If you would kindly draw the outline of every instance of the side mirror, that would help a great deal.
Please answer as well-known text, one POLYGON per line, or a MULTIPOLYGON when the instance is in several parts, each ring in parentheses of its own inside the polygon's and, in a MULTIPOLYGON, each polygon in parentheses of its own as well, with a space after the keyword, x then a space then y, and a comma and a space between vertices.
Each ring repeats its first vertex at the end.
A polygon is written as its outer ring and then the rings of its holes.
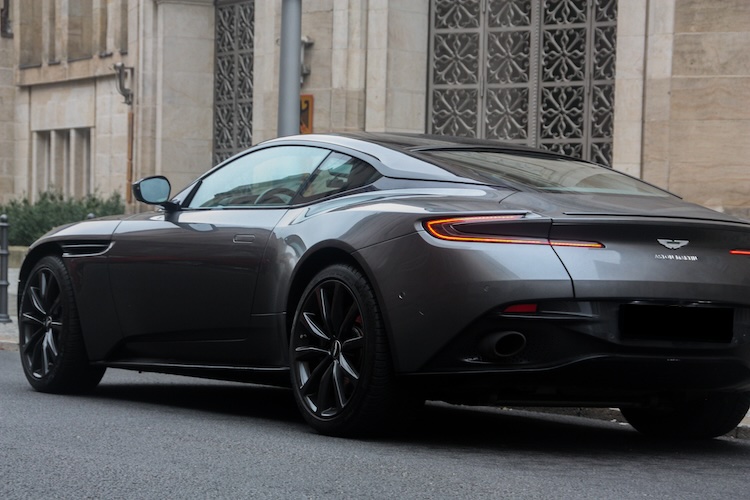
POLYGON ((140 202, 152 205, 158 205, 163 207, 167 210, 179 210, 179 205, 169 201, 171 190, 171 186, 167 178, 163 176, 154 176, 144 178, 134 183, 132 187, 134 196, 140 202))

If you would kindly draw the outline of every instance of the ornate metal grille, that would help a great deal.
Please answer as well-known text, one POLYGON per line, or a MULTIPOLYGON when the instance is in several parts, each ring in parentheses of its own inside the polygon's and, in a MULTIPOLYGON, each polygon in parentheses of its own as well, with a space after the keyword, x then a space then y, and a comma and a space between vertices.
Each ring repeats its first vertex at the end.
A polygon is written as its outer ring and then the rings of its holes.
POLYGON ((611 165, 614 103, 615 38, 617 0, 432 0, 431 64, 428 129, 431 133, 486 138, 538 146, 605 164, 611 165))
POLYGON ((254 28, 254 0, 216 0, 216 39, 214 137, 214 162, 218 163, 252 145, 253 70, 254 28))

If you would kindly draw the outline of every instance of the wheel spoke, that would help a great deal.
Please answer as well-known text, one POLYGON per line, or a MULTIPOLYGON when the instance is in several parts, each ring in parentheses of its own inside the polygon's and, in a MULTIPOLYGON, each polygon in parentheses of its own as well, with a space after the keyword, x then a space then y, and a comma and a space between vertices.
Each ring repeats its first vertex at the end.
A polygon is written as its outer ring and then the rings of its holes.
POLYGON ((346 313, 339 325, 339 328, 337 332, 337 337, 341 339, 345 337, 347 332, 351 329, 353 324, 355 320, 360 314, 356 302, 353 302, 346 313))
POLYGON ((22 322, 27 325, 30 324, 39 325, 43 326, 44 324, 44 320, 36 317, 32 315, 29 313, 23 313, 22 316, 22 322))
POLYGON ((51 298, 54 278, 49 270, 42 270, 39 275, 40 279, 39 287, 40 289, 40 298, 42 303, 45 307, 47 314, 50 313, 48 305, 52 302, 51 298))
POLYGON ((40 367, 42 376, 47 374, 49 370, 49 366, 51 361, 52 361, 48 355, 49 348, 48 343, 48 337, 46 334, 41 346, 42 363, 40 367))
POLYGON ((332 359, 325 359, 316 366, 310 374, 307 380, 301 381, 300 392, 303 396, 308 396, 315 393, 316 386, 319 386, 322 377, 332 363, 332 359))
POLYGON ((359 378, 359 374, 352 366, 348 361, 344 355, 342 354, 339 359, 340 366, 349 376, 356 380, 360 379, 359 378))
POLYGON ((50 304, 48 314, 52 315, 53 316, 58 316, 61 310, 62 298, 60 294, 58 294, 55 298, 55 300, 50 304))
POLYGON ((342 352, 351 353, 349 352, 360 350, 364 347, 364 337, 359 336, 347 340, 342 343, 342 352))
POLYGON ((295 361, 306 361, 319 358, 325 357, 329 355, 329 351, 328 350, 312 346, 303 346, 295 348, 295 361))
POLYGON ((29 290, 30 294, 31 302, 33 306, 41 315, 46 316, 47 312, 43 304, 43 300, 40 296, 40 289, 35 287, 30 287, 29 290))
POLYGON ((325 341, 330 341, 331 339, 329 337, 312 319, 316 316, 312 313, 307 312, 303 313, 303 318, 308 330, 314 335, 319 338, 325 341))
POLYGON ((344 315, 345 303, 349 296, 345 287, 338 283, 334 283, 329 315, 329 328, 333 335, 337 337, 340 332, 340 326, 342 323, 344 315))
POLYGON ((318 309, 320 313, 323 324, 327 326, 330 325, 330 319, 329 315, 330 309, 330 305, 326 290, 323 286, 320 286, 317 291, 316 294, 318 309))
POLYGON ((60 297, 58 283, 54 276, 48 271, 44 273, 46 287, 45 285, 42 295, 44 303, 48 305, 48 313, 52 313, 52 310, 55 304, 59 305, 60 297))
POLYGON ((341 372, 341 363, 335 360, 332 371, 333 387, 335 397, 336 409, 339 410, 345 406, 347 401, 345 395, 344 383, 343 378, 341 372))
POLYGON ((317 395, 317 408, 321 416, 330 416, 335 414, 335 409, 333 408, 333 404, 329 403, 331 400, 331 391, 333 383, 332 376, 334 363, 331 363, 324 372, 320 380, 319 389, 317 395))
POLYGON ((29 358, 28 366, 34 375, 38 377, 42 375, 40 371, 43 362, 41 358, 43 350, 43 342, 38 342, 33 346, 31 355, 29 358))
POLYGON ((58 354, 58 350, 56 344, 56 337, 51 329, 46 332, 45 340, 47 344, 47 348, 52 356, 51 355, 51 360, 54 362, 58 354))
POLYGON ((33 351, 36 347, 44 338, 45 332, 43 328, 40 328, 37 330, 27 338, 25 339, 24 344, 22 348, 24 355, 29 356, 29 351, 33 351))

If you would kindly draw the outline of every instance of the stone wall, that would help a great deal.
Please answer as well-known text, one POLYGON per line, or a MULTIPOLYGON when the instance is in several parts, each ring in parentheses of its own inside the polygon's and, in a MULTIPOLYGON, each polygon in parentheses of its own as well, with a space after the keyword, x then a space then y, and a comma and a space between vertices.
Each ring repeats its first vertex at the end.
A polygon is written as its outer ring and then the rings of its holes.
POLYGON ((14 84, 13 71, 15 61, 13 48, 13 39, 1 37, 0 42, 0 203, 5 203, 14 197, 14 184, 13 180, 14 166, 15 110, 14 106, 16 89, 14 84))
MULTIPOLYGON (((312 73, 302 82, 301 93, 314 95, 314 132, 347 131, 362 130, 423 132, 425 128, 426 84, 429 16, 429 2, 409 0, 374 0, 367 2, 348 0, 307 0, 302 2, 302 35, 310 37, 314 43, 307 49, 305 61, 312 73)), ((255 53, 253 135, 254 143, 276 136, 278 97, 278 72, 281 2, 255 2, 255 53)))
POLYGON ((669 180, 670 187, 690 200, 729 212, 750 215, 750 94, 750 3, 745 0, 723 0, 719 9, 716 2, 705 0, 677 0, 675 8, 670 111, 671 126, 669 135, 670 151, 669 180))
MULTIPOLYGON (((93 43, 99 48, 90 58, 70 59, 64 37, 57 36, 69 32, 64 2, 43 1, 42 16, 58 20, 53 27, 41 22, 43 36, 31 36, 41 46, 41 63, 14 70, 22 53, 18 16, 14 16, 17 37, 0 39, 0 201, 37 190, 34 169, 36 133, 79 126, 91 129, 92 188, 105 195, 116 190, 127 196, 129 182, 143 176, 161 173, 170 177, 176 190, 212 166, 213 140, 214 1, 210 0, 93 0, 93 43), (127 107, 115 89, 113 63, 122 62, 132 69, 127 83, 134 92, 134 106, 127 107), (132 111, 134 123, 132 172, 128 170, 128 113, 132 111)), ((720 9, 712 0, 620 0, 618 12, 614 146, 614 167, 678 193, 689 200, 750 218, 750 141, 746 140, 750 113, 750 3, 745 0, 724 0, 720 9)), ((430 0, 304 0, 301 32, 314 40, 304 59, 312 71, 302 84, 302 93, 314 95, 314 131, 425 131, 430 0)), ((255 1, 255 43, 253 137, 256 143, 276 136, 281 1, 255 1)), ((24 1, 11 1, 16 15, 24 1)), ((27 54, 32 62, 39 59, 36 54, 27 54)))
POLYGON ((0 68, 7 66, 9 71, 0 70, 0 132, 11 127, 13 134, 1 134, 16 139, 0 151, 0 188, 16 196, 35 196, 40 190, 59 189, 72 196, 92 191, 105 196, 117 191, 128 200, 131 182, 145 175, 166 174, 177 190, 211 167, 212 138, 214 46, 214 4, 212 0, 157 0, 153 1, 93 0, 92 10, 72 11, 67 3, 44 0, 31 9, 29 4, 14 0, 14 21, 17 31, 24 32, 24 26, 39 24, 43 37, 26 31, 26 37, 40 42, 28 56, 34 64, 21 65, 21 36, 15 36, 8 53, 5 38, 0 47, 0 68), (128 69, 125 84, 133 93, 133 104, 129 107, 117 90, 114 66, 120 62, 128 69), (84 39, 71 40, 72 24, 86 22, 91 25, 82 31, 84 39), (85 57, 79 57, 71 52, 82 47, 91 49, 85 57), (129 140, 129 122, 133 123, 132 143, 129 140), (4 118, 9 106, 13 118, 4 118), (83 15, 83 19, 74 19, 72 14, 83 15), (43 15, 37 16, 40 7, 43 15))
MULTIPOLYGON (((212 0, 161 0, 156 2, 157 6, 155 80, 155 117, 154 126, 156 141, 154 173, 167 175, 175 189, 181 189, 196 177, 212 167, 213 134, 214 66, 214 16, 215 8, 212 0)), ((144 128, 152 125, 144 122, 144 128)))
POLYGON ((618 42, 616 95, 615 166, 676 193, 691 201, 744 217, 750 217, 750 143, 747 130, 750 120, 750 5, 746 0, 724 0, 719 8, 712 0, 661 0, 644 3, 641 17, 635 9, 621 10, 618 22, 618 42), (642 108, 641 127, 638 126, 639 104, 642 108), (642 96, 638 98, 639 76, 642 83, 642 96))
POLYGON ((75 4, 45 0, 33 3, 13 0, 11 13, 14 26, 14 55, 12 59, 14 91, 13 197, 27 196, 33 198, 41 191, 56 189, 70 196, 80 196, 93 192, 107 197, 114 191, 124 196, 128 189, 127 175, 127 106, 116 89, 114 64, 119 63, 132 68, 135 60, 129 53, 127 28, 129 19, 124 0, 103 1, 75 4), (21 47, 27 41, 34 43, 21 47))

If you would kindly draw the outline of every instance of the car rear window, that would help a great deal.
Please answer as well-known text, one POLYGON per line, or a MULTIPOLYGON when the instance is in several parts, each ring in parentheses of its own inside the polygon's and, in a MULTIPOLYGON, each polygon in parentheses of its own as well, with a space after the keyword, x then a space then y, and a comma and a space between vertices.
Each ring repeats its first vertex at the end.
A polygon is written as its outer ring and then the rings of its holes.
POLYGON ((523 187, 541 191, 571 193, 595 193, 658 196, 666 197, 670 194, 653 186, 609 168, 582 161, 541 155, 492 151, 443 150, 419 151, 419 153, 455 175, 472 179, 483 183, 513 187, 523 187))

